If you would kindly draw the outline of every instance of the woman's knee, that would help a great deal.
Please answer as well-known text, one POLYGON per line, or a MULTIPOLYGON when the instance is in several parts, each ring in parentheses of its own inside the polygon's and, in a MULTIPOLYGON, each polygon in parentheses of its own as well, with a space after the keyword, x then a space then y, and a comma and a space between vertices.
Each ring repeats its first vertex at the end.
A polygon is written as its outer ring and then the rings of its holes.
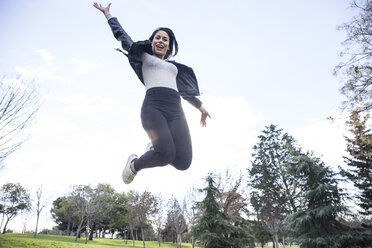
POLYGON ((172 164, 176 169, 181 170, 183 171, 188 169, 190 166, 192 161, 192 157, 187 157, 185 158, 176 158, 174 162, 172 164))

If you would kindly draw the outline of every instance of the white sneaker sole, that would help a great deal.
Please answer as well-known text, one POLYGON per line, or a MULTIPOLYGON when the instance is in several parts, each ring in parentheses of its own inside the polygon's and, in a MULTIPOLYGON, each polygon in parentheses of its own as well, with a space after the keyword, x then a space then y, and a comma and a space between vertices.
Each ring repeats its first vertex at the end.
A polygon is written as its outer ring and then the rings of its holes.
POLYGON ((136 174, 133 173, 130 167, 131 166, 131 162, 135 159, 138 158, 137 155, 133 154, 129 156, 125 167, 122 173, 122 178, 124 183, 126 184, 130 184, 133 180, 136 174))

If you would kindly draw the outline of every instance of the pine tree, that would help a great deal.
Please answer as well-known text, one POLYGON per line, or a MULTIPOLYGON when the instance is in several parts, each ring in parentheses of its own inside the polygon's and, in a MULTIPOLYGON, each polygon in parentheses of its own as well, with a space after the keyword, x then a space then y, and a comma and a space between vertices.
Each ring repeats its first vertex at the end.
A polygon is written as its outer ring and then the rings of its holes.
POLYGON ((286 216, 296 211, 298 206, 295 195, 300 194, 296 188, 296 178, 287 172, 291 164, 293 157, 297 155, 299 151, 295 146, 295 141, 291 136, 279 129, 274 125, 270 125, 264 129, 259 137, 259 142, 253 148, 254 152, 252 156, 254 159, 252 163, 252 167, 248 169, 250 178, 249 185, 252 189, 251 199, 251 203, 264 227, 269 231, 273 238, 275 245, 278 246, 280 234, 284 242, 285 231, 283 227, 283 222, 286 216))
POLYGON ((370 129, 367 129, 366 124, 369 116, 367 114, 362 121, 359 112, 353 112, 350 116, 350 120, 346 124, 350 127, 351 137, 345 137, 347 142, 347 152, 351 155, 348 157, 344 157, 346 164, 350 167, 346 170, 341 170, 341 173, 353 182, 354 186, 359 190, 360 194, 358 194, 357 199, 359 200, 358 204, 362 210, 359 213, 366 216, 371 216, 372 212, 372 134, 370 129))
POLYGON ((261 248, 265 246, 263 245, 271 240, 271 236, 269 232, 265 229, 261 221, 257 220, 256 221, 252 221, 252 232, 256 243, 261 244, 261 248))
POLYGON ((347 208, 343 204, 343 200, 344 194, 338 186, 338 180, 335 173, 319 159, 311 157, 307 155, 303 155, 296 158, 298 159, 296 172, 297 176, 302 183, 301 188, 304 193, 303 200, 306 206, 291 215, 287 218, 287 222, 293 236, 300 244, 301 248, 334 248, 338 247, 342 248, 351 247, 367 247, 372 242, 372 238, 359 230, 353 229, 341 223, 341 215, 347 212, 347 208))
POLYGON ((201 213, 200 217, 197 219, 196 224, 192 230, 196 238, 202 242, 206 248, 223 248, 230 247, 228 240, 228 236, 232 231, 229 225, 229 220, 226 214, 222 210, 222 205, 216 200, 220 198, 220 193, 214 182, 213 175, 209 174, 206 179, 207 187, 201 190, 207 194, 203 201, 197 203, 197 207, 200 209, 201 213))

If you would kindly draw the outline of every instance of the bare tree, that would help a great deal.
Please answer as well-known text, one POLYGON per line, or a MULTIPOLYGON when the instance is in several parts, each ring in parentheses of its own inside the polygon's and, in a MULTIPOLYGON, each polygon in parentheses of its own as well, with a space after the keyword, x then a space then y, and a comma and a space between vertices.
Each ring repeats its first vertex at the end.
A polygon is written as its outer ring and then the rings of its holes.
POLYGON ((43 210, 47 204, 48 203, 47 201, 43 202, 41 200, 42 195, 43 191, 43 189, 41 185, 36 191, 36 206, 34 210, 36 213, 36 218, 37 216, 36 222, 36 226, 35 231, 34 238, 37 238, 38 231, 38 227, 40 214, 43 210))
POLYGON ((164 214, 164 210, 163 197, 160 195, 159 194, 156 198, 157 204, 157 208, 154 214, 154 219, 155 227, 157 234, 158 244, 160 248, 161 245, 161 231, 164 224, 165 219, 164 214))
POLYGON ((39 108, 38 94, 33 86, 33 82, 26 81, 19 78, 10 80, 3 77, 0 81, 0 171, 4 166, 3 160, 10 154, 19 148, 22 143, 27 139, 27 135, 25 135, 24 130, 33 120, 39 108))
POLYGON ((184 211, 185 207, 183 208, 182 209, 177 199, 173 197, 173 198, 170 199, 169 206, 169 212, 168 214, 173 223, 172 224, 177 236, 177 247, 181 248, 182 244, 182 235, 187 229, 187 227, 184 215, 184 211))
POLYGON ((355 0, 351 3, 353 8, 359 10, 358 15, 354 16, 352 20, 339 26, 339 29, 346 31, 347 38, 343 43, 346 50, 339 55, 346 60, 342 62, 334 69, 335 74, 341 74, 345 75, 344 84, 341 89, 341 92, 346 98, 342 105, 342 109, 350 109, 348 110, 368 113, 372 108, 372 66, 371 62, 372 52, 372 2, 369 0, 355 0))
MULTIPOLYGON (((193 188, 191 188, 187 193, 183 201, 184 213, 187 220, 188 229, 191 230, 196 223, 196 220, 199 214, 198 209, 195 205, 197 199, 196 198, 197 190, 193 188)), ((194 234, 195 233, 191 232, 191 238, 192 248, 196 247, 195 246, 195 239, 194 234)))

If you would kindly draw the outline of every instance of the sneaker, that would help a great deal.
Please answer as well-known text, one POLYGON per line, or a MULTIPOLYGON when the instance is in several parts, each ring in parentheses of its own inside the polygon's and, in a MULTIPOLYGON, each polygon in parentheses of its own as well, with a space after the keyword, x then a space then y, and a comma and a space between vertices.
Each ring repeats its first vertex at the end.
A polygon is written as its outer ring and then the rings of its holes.
POLYGON ((145 153, 151 150, 154 150, 153 144, 151 142, 149 143, 148 144, 146 148, 145 153))
POLYGON ((129 156, 125 167, 122 173, 122 178, 125 184, 130 184, 133 180, 136 174, 134 173, 133 172, 130 167, 131 167, 131 165, 132 161, 138 158, 137 155, 133 154, 129 156))

